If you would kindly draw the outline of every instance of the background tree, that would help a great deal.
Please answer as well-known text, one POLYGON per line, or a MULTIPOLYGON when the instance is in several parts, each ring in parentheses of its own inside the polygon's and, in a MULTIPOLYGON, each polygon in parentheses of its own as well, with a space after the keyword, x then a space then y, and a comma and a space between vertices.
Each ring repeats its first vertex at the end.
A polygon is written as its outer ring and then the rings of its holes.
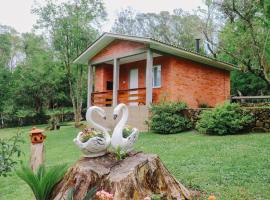
POLYGON ((205 7, 199 7, 196 11, 197 14, 200 18, 202 22, 199 27, 204 39, 204 44, 206 47, 206 54, 207 52, 209 56, 213 56, 215 59, 219 53, 219 49, 212 43, 217 43, 219 42, 219 38, 218 38, 220 30, 223 28, 224 24, 224 19, 221 17, 220 12, 217 7, 214 3, 214 0, 204 0, 205 7))
POLYGON ((235 60, 237 64, 242 71, 247 71, 263 79, 270 86, 270 43, 269 39, 270 27, 270 2, 261 0, 256 1, 252 0, 224 0, 220 1, 216 1, 215 4, 222 14, 226 22, 224 27, 219 36, 219 40, 220 40, 218 48, 223 52, 223 59, 231 59, 235 60))
POLYGON ((70 92, 70 97, 72 102, 74 113, 75 126, 79 125, 81 117, 83 98, 82 99, 83 91, 83 83, 87 73, 84 72, 85 66, 81 65, 75 66, 72 62, 87 46, 87 45, 95 40, 99 33, 97 28, 96 28, 100 21, 104 19, 106 15, 102 0, 73 0, 68 2, 57 4, 49 0, 46 5, 36 7, 33 11, 39 18, 36 28, 44 29, 47 30, 53 46, 58 53, 58 59, 62 62, 65 67, 65 72, 68 81, 70 92))
POLYGON ((0 98, 0 128, 3 128, 4 126, 4 117, 5 105, 9 102, 10 96, 10 88, 11 76, 11 72, 9 71, 5 68, 0 66, 0 98))
POLYGON ((157 14, 155 13, 137 13, 130 8, 123 10, 119 13, 117 18, 111 30, 113 32, 123 34, 139 36, 150 37, 167 43, 176 45, 185 48, 195 50, 195 38, 201 38, 200 24, 202 23, 201 19, 196 14, 192 14, 179 9, 174 10, 172 14, 166 11, 163 11, 157 14))
POLYGON ((249 72, 236 71, 232 71, 234 72, 231 72, 231 95, 236 96, 256 96, 265 95, 269 94, 268 84, 262 79, 254 74, 249 72))
POLYGON ((4 66, 7 68, 11 71, 15 68, 16 64, 22 60, 23 58, 21 57, 20 50, 20 37, 18 33, 14 28, 0 24, 0 65, 4 66))
POLYGON ((15 31, 11 28, 7 26, 0 25, 0 87, 0 97, 1 95, 0 102, 0 127, 4 127, 4 113, 5 105, 8 101, 10 97, 10 88, 11 76, 11 72, 9 69, 9 64, 11 60, 13 42, 12 41, 12 37, 14 37, 14 35, 15 31))
POLYGON ((44 112, 48 109, 66 106, 70 106, 71 102, 68 96, 68 88, 64 67, 56 58, 53 50, 42 36, 38 36, 33 33, 28 33, 14 36, 15 31, 7 31, 12 29, 8 29, 4 26, 1 26, 6 28, 0 35, 1 40, 0 43, 1 48, 0 83, 1 84, 0 91, 1 98, 0 99, 0 126, 4 127, 6 122, 14 124, 18 121, 22 126, 22 118, 35 117, 37 122, 44 122, 44 112), (16 67, 9 65, 15 60, 16 67))
POLYGON ((41 113, 43 111, 43 107, 49 108, 51 102, 54 102, 58 95, 62 95, 58 89, 64 79, 64 68, 56 61, 54 57, 54 53, 48 46, 45 40, 41 36, 37 36, 33 34, 28 33, 22 35, 22 50, 25 55, 24 61, 17 66, 13 74, 13 92, 12 90, 14 104, 17 112, 22 109, 29 109, 34 108, 33 112, 37 113, 41 113))

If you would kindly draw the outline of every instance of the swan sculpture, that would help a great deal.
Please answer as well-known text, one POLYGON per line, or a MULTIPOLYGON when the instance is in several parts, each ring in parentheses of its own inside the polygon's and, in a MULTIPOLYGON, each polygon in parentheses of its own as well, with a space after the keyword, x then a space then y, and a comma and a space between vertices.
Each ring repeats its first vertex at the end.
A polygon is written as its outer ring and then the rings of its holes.
POLYGON ((116 119, 122 110, 122 117, 118 123, 115 127, 112 135, 111 142, 112 147, 116 149, 120 147, 122 153, 123 152, 127 153, 130 152, 133 148, 133 146, 137 139, 138 139, 139 131, 137 128, 133 128, 132 131, 132 133, 126 138, 123 137, 123 130, 128 119, 128 109, 126 105, 122 103, 115 107, 115 108, 113 112, 114 119, 116 119))
POLYGON ((105 111, 101 108, 96 106, 89 107, 86 113, 86 118, 87 122, 91 124, 95 129, 102 131, 104 138, 96 136, 91 138, 87 141, 82 143, 81 139, 83 132, 79 132, 76 138, 73 140, 76 145, 80 148, 83 153, 85 157, 98 157, 103 155, 106 154, 108 148, 110 144, 110 136, 107 129, 98 124, 92 120, 92 113, 95 111, 101 116, 105 119, 106 119, 105 111))

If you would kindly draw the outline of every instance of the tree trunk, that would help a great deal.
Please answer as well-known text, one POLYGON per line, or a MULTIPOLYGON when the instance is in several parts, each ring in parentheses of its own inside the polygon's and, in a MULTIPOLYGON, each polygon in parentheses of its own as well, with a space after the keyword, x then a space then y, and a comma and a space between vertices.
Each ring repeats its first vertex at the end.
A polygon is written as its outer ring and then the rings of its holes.
POLYGON ((0 128, 4 128, 4 124, 3 113, 1 113, 1 127, 0 128))
POLYGON ((74 115, 75 122, 75 126, 76 128, 80 127, 81 123, 80 124, 81 120, 81 117, 82 119, 81 114, 81 109, 77 108, 75 112, 75 117, 74 115))
MULTIPOLYGON (((68 191, 72 188, 74 188, 74 200, 81 200, 92 187, 96 186, 100 190, 104 190, 113 194, 115 200, 141 200, 148 196, 150 197, 154 194, 160 194, 164 197, 160 199, 173 200, 173 199, 178 200, 192 199, 190 192, 180 183, 174 178, 162 163, 157 155, 150 154, 146 154, 139 152, 141 153, 134 153, 123 160, 117 162, 115 155, 109 153, 109 154, 96 158, 81 158, 75 165, 71 167, 62 180, 54 189, 52 196, 52 199, 56 200, 60 200, 66 199, 68 191)), ((95 196, 94 199, 98 199, 95 196)))

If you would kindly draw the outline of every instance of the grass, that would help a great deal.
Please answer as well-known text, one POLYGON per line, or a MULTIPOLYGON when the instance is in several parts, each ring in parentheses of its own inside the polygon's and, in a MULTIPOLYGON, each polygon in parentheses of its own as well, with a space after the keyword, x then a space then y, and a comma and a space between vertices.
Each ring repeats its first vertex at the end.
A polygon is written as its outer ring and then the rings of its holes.
MULTIPOLYGON (((250 199, 265 200, 270 199, 270 134, 251 134, 231 136, 209 136, 201 135, 192 131, 183 133, 171 135, 159 135, 151 133, 142 133, 136 145, 137 150, 141 150, 145 152, 158 154, 166 166, 179 181, 189 188, 200 190, 203 195, 202 199, 207 199, 207 195, 214 194, 220 200, 243 200, 250 199)), ((47 132, 46 151, 46 165, 49 166, 66 163, 71 165, 80 157, 81 153, 71 141, 79 131, 71 126, 63 126, 60 131, 55 131, 47 132)), ((24 200, 34 199, 30 189, 15 175, 13 174, 6 178, 0 177, 0 199, 6 199, 13 200, 17 199, 24 200)), ((25 154, 22 158, 25 162, 29 160, 29 154, 30 148, 28 131, 32 127, 26 127, 21 129, 25 139, 27 141, 23 146, 23 150, 25 154)), ((9 129, 0 129, 0 138, 8 137, 16 133, 17 129, 13 128, 9 129)))

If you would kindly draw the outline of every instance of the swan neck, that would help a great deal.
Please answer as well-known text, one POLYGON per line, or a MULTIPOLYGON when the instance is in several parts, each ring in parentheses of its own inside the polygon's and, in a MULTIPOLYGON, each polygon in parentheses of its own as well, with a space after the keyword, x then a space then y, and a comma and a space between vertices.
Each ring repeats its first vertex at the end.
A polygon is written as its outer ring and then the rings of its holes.
MULTIPOLYGON (((128 117, 128 111, 126 107, 122 107, 122 116, 120 120, 116 126, 115 128, 118 130, 121 129, 119 130, 123 130, 126 123, 127 123, 128 117)), ((118 134, 122 134, 122 131, 119 131, 118 134)))
POLYGON ((87 120, 91 125, 92 123, 92 125, 95 129, 100 130, 105 133, 105 138, 108 143, 110 139, 110 136, 107 129, 104 127, 100 125, 94 121, 93 122, 92 116, 92 112, 93 114, 94 109, 91 109, 90 111, 89 118, 87 120))

